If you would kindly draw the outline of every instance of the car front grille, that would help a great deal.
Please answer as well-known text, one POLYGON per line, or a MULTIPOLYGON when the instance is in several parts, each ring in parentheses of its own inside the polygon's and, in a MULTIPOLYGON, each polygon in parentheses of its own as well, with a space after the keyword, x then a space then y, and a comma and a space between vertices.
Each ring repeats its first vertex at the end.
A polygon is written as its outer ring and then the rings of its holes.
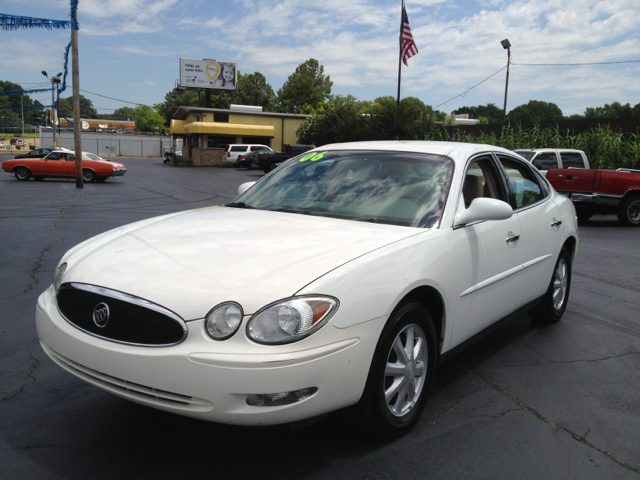
POLYGON ((41 344, 46 353, 57 363, 62 367, 86 382, 104 389, 112 393, 143 403, 158 407, 167 407, 174 409, 203 412, 213 410, 213 404, 209 401, 150 387, 127 381, 89 368, 65 357, 52 350, 45 345, 41 344))
POLYGON ((66 283, 61 286, 57 293, 57 303, 59 311, 68 322, 83 331, 97 337, 116 342, 140 346, 158 347, 174 345, 182 342, 187 337, 187 328, 183 319, 171 311, 151 302, 117 291, 97 286, 79 283, 66 283))

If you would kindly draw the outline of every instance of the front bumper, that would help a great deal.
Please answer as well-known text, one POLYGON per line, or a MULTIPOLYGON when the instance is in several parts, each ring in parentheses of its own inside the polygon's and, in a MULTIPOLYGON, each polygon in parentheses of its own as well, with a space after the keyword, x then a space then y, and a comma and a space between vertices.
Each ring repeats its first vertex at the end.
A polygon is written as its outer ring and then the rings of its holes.
POLYGON ((247 317, 237 333, 228 341, 218 342, 210 339, 204 332, 204 320, 188 321, 188 338, 179 345, 159 348, 137 347, 109 342, 88 335, 69 324, 58 312, 50 287, 39 297, 36 312, 36 328, 43 350, 60 366, 85 381, 126 399, 155 408, 205 420, 238 425, 263 425, 287 423, 310 418, 357 403, 362 394, 375 348, 387 315, 343 330, 328 324, 313 335, 297 343, 277 346, 258 345, 249 341, 244 334, 247 317), (264 407, 246 405, 247 395, 294 391, 315 386, 319 390, 307 399, 286 406, 264 407))
POLYGON ((120 168, 118 169, 114 169, 113 171, 113 175, 111 176, 124 176, 124 175, 127 171, 127 169, 125 168, 120 168))

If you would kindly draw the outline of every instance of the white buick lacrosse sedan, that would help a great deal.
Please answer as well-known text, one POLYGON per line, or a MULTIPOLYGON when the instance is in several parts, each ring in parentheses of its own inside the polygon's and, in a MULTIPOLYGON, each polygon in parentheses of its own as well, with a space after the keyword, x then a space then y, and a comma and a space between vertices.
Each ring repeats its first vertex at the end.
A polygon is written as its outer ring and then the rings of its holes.
POLYGON ((87 382, 129 400, 171 412, 217 422, 242 425, 264 425, 299 421, 341 409, 361 428, 383 438, 402 434, 417 423, 439 363, 501 321, 526 312, 540 322, 556 322, 563 316, 569 297, 572 264, 578 244, 576 216, 571 201, 557 194, 535 168, 510 151, 493 146, 431 142, 389 141, 328 145, 294 158, 254 184, 242 184, 233 203, 153 218, 112 230, 78 245, 65 254, 56 268, 53 284, 39 297, 36 314, 37 331, 43 349, 58 365, 87 382))

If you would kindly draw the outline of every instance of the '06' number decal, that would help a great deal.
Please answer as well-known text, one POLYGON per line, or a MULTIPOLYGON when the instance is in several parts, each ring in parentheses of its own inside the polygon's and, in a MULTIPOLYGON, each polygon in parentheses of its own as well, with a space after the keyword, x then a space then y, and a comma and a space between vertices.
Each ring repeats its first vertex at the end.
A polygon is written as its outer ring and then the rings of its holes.
POLYGON ((306 155, 299 160, 299 162, 304 162, 308 160, 314 162, 319 160, 322 159, 327 152, 316 152, 306 155))

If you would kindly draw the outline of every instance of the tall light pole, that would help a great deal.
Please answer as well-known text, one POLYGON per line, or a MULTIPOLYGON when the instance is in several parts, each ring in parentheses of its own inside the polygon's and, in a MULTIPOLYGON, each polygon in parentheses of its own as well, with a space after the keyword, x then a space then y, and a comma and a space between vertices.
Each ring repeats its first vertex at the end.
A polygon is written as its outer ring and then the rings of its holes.
POLYGON ((505 89, 505 94, 503 114, 503 118, 502 125, 504 126, 506 119, 507 94, 508 90, 509 71, 510 59, 510 49, 511 45, 508 39, 503 39, 501 43, 504 49, 508 50, 508 58, 505 89))
MULTIPOLYGON (((52 124, 53 144, 54 148, 56 145, 56 136, 54 116, 54 108, 55 102, 54 87, 54 83, 60 83, 60 76, 63 74, 60 72, 55 76, 51 77, 52 93, 52 102, 50 111, 52 116, 52 124)), ((46 71, 41 72, 45 77, 49 78, 46 71)), ((59 114, 58 117, 59 119, 59 114)))

